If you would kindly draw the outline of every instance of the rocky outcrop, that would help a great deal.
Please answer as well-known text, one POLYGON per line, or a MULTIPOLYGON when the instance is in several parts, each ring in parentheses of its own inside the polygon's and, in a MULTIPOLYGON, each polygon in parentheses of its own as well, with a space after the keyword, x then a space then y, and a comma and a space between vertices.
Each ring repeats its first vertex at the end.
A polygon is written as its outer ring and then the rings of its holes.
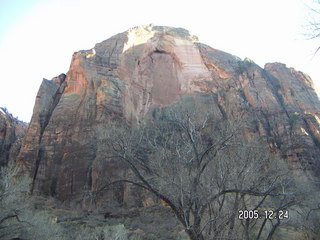
POLYGON ((43 79, 43 80, 37 95, 33 112, 33 115, 26 135, 23 142, 23 147, 19 155, 19 161, 22 165, 25 171, 27 171, 35 180, 38 173, 40 161, 42 157, 43 153, 43 148, 41 145, 43 135, 51 117, 52 113, 57 106, 59 102, 63 92, 66 85, 65 81, 66 75, 61 73, 59 76, 51 80, 43 79))
POLYGON ((10 160, 15 162, 21 146, 22 140, 27 130, 28 124, 18 120, 8 113, 6 109, 0 107, 0 166, 6 165, 10 160))
MULTIPOLYGON (((320 143, 320 109, 319 100, 311 80, 308 76, 278 63, 267 64, 263 70, 249 59, 242 60, 230 54, 217 50, 198 42, 197 38, 184 29, 153 26, 143 26, 126 31, 96 45, 93 49, 74 53, 69 71, 66 76, 62 75, 50 81, 44 80, 38 93, 32 119, 19 156, 19 161, 34 179, 34 191, 51 195, 63 200, 81 199, 85 190, 100 188, 102 179, 126 175, 126 169, 120 162, 106 159, 105 130, 109 118, 125 118, 129 121, 136 121, 148 114, 155 108, 168 106, 183 96, 201 96, 217 113, 235 121, 245 122, 243 133, 249 139, 258 134, 267 140, 272 151, 277 151, 295 165, 303 166, 307 169, 319 163, 320 143)), ((124 187, 109 193, 108 199, 113 199, 119 202, 128 202, 138 205, 143 203, 139 192, 124 187)))

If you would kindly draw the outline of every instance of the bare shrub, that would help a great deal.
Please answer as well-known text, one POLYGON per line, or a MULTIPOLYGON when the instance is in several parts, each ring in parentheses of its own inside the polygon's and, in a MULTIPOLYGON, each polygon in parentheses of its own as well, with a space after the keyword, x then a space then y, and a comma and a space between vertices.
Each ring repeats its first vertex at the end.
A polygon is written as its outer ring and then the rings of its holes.
POLYGON ((279 210, 284 210, 295 204, 295 196, 291 178, 286 165, 281 159, 271 154, 265 143, 259 139, 247 141, 243 137, 240 123, 236 124, 228 120, 225 116, 219 115, 209 108, 201 106, 196 101, 186 105, 180 104, 164 109, 157 114, 153 114, 153 118, 139 124, 109 123, 109 144, 113 150, 108 158, 118 158, 125 162, 132 171, 132 178, 121 179, 107 183, 99 192, 115 184, 126 183, 141 187, 152 193, 168 205, 181 223, 192 240, 217 239, 221 238, 244 239, 271 239, 275 231, 286 219, 269 219, 262 215, 265 209, 274 209, 275 213, 279 210), (239 212, 241 210, 260 210, 258 218, 239 220, 239 212))

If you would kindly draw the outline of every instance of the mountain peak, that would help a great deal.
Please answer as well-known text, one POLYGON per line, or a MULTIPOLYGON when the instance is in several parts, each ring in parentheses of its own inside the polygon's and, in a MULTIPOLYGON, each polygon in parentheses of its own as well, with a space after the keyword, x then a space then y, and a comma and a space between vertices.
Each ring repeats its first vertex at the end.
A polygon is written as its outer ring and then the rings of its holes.
MULTIPOLYGON (((269 64, 263 69, 250 60, 243 61, 239 58, 201 43, 187 29, 147 25, 132 28, 95 45, 93 49, 75 52, 68 73, 50 81, 44 80, 39 89, 31 122, 19 155, 19 161, 34 179, 34 191, 54 196, 62 200, 71 200, 82 195, 86 188, 99 189, 102 183, 100 179, 121 175, 124 171, 122 165, 114 161, 106 161, 105 156, 106 147, 104 143, 107 123, 112 119, 122 118, 132 122, 151 116, 154 111, 167 107, 185 97, 189 99, 200 97, 216 115, 235 122, 245 121, 247 125, 243 127, 243 135, 248 139, 253 139, 255 135, 266 140, 272 151, 281 153, 288 161, 297 162, 301 161, 301 155, 311 163, 315 162, 320 153, 319 145, 320 139, 319 129, 320 108, 319 100, 307 77, 281 64, 269 64)), ((141 197, 136 195, 129 189, 123 189, 121 201, 127 202, 131 199, 142 201, 141 197)))

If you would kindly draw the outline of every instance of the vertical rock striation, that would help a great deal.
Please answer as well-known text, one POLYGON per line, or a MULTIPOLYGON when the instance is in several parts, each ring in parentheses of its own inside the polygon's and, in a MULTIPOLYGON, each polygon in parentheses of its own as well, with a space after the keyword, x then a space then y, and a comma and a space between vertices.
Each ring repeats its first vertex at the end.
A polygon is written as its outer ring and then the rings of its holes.
MULTIPOLYGON (((19 156, 19 161, 34 179, 34 191, 55 196, 62 200, 70 200, 81 199, 84 191, 101 187, 101 179, 112 178, 126 174, 126 169, 119 161, 104 159, 107 147, 104 142, 107 122, 111 118, 124 118, 130 121, 136 121, 150 113, 155 108, 168 106, 183 96, 201 96, 217 113, 235 121, 245 121, 243 134, 248 138, 258 135, 266 139, 270 146, 271 150, 279 152, 292 163, 302 165, 307 169, 319 163, 320 143, 319 123, 320 113, 319 99, 310 78, 302 73, 278 63, 267 64, 263 70, 249 59, 242 60, 230 54, 217 50, 198 42, 197 38, 184 29, 154 26, 149 25, 130 29, 96 45, 93 49, 74 53, 68 73, 49 81, 44 79, 37 96, 32 119, 19 156)), ((131 189, 122 188, 109 193, 110 198, 120 202, 132 201, 141 205, 141 197, 131 189)))
POLYGON ((18 120, 6 111, 6 109, 0 108, 0 166, 6 165, 11 161, 15 162, 20 149, 22 143, 22 139, 27 131, 28 124, 18 120))

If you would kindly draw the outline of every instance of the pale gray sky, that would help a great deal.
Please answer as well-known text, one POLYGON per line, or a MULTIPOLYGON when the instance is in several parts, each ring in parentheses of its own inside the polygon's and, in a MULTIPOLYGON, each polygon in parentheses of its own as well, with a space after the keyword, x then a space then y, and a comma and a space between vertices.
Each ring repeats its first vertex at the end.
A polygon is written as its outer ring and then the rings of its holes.
POLYGON ((262 67, 269 62, 283 62, 289 67, 293 67, 310 75, 315 82, 320 86, 320 54, 314 56, 313 54, 319 44, 318 40, 308 41, 303 34, 307 19, 307 9, 305 4, 310 4, 311 0, 202 0, 192 1, 168 0, 156 1, 139 0, 133 1, 117 0, 0 0, 0 72, 1 76, 0 93, 0 106, 6 107, 14 115, 25 121, 29 121, 31 116, 36 94, 43 77, 48 79, 68 71, 73 52, 94 47, 95 44, 137 25, 152 24, 186 28, 199 37, 200 41, 218 49, 225 51, 243 58, 248 57, 262 67))

